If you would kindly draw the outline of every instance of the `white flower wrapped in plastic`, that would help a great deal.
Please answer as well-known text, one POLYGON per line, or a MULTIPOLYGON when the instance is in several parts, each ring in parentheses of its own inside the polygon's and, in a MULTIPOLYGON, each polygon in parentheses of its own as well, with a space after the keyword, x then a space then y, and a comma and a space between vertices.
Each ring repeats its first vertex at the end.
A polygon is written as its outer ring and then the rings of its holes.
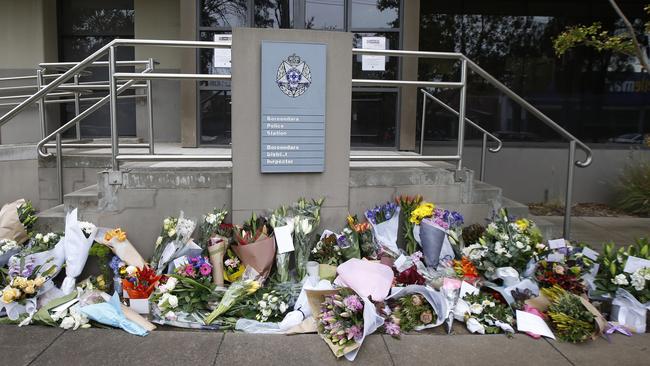
POLYGON ((66 294, 71 293, 76 287, 76 279, 81 273, 85 266, 90 248, 94 242, 97 231, 97 227, 90 223, 77 220, 77 210, 76 208, 66 215, 66 221, 64 243, 64 248, 66 268, 66 277, 61 286, 61 290, 66 294))
POLYGON ((151 266, 156 269, 157 273, 163 273, 170 262, 177 258, 184 256, 199 256, 203 249, 192 241, 191 237, 196 227, 195 221, 185 218, 182 210, 178 218, 169 217, 164 219, 161 234, 157 239, 153 257, 152 256, 151 266))
POLYGON ((388 202, 386 204, 370 209, 365 212, 366 217, 370 223, 375 241, 379 245, 390 253, 398 254, 399 250, 397 245, 397 241, 399 225, 400 207, 396 203, 388 202))

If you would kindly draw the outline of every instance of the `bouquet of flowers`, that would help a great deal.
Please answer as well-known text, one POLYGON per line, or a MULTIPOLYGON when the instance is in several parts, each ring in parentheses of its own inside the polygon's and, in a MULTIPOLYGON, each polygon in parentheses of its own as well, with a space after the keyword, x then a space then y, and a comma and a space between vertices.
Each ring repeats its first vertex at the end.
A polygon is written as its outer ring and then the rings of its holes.
MULTIPOLYGON (((312 254, 311 259, 319 263, 336 266, 341 263, 342 258, 341 248, 340 248, 337 234, 333 233, 326 235, 325 232, 312 250, 312 254)), ((344 238, 346 237, 342 236, 340 237, 344 238)))
POLYGON ((13 240, 20 244, 24 243, 29 237, 29 233, 36 219, 34 210, 30 202, 26 202, 23 198, 18 200, 4 205, 0 210, 0 239, 8 239, 13 240))
MULTIPOLYGON (((290 280, 289 273, 290 259, 293 248, 286 248, 287 251, 282 251, 278 242, 278 249, 276 253, 276 273, 278 281, 282 282, 286 282, 290 280)), ((275 232, 277 228, 284 228, 293 233, 293 217, 292 217, 289 209, 283 205, 272 212, 269 222, 275 232)), ((293 242, 291 242, 291 246, 293 246, 293 242)))
POLYGON ((568 261, 566 263, 558 262, 549 262, 546 260, 540 260, 537 264, 535 275, 535 279, 541 288, 548 288, 556 286, 556 285, 567 291, 577 295, 585 293, 586 289, 583 279, 581 278, 582 272, 580 267, 571 265, 568 261))
POLYGON ((245 266, 243 264, 233 251, 229 248, 226 252, 224 263, 224 273, 223 275, 225 280, 232 283, 238 280, 243 274, 245 270, 245 266))
POLYGON ((387 202, 387 203, 368 210, 365 213, 366 219, 370 222, 375 240, 384 250, 394 255, 399 252, 397 245, 397 239, 399 227, 399 218, 400 208, 398 204, 393 202, 387 202))
POLYGON ((178 218, 174 217, 168 217, 164 219, 161 234, 156 240, 156 244, 151 262, 151 266, 159 273, 163 272, 166 265, 172 260, 180 257, 184 255, 195 255, 200 253, 202 249, 191 241, 191 236, 195 229, 197 223, 184 217, 183 212, 181 212, 178 218))
POLYGON ((583 342, 591 338, 597 332, 596 321, 597 316, 585 306, 586 300, 568 292, 556 285, 550 288, 545 288, 541 289, 542 294, 551 302, 546 312, 551 321, 552 327, 559 340, 574 343, 578 343, 583 342))
POLYGON ((294 233, 295 263, 298 279, 301 280, 307 275, 307 264, 309 256, 311 252, 312 246, 316 240, 317 229, 320 223, 320 212, 324 199, 309 201, 301 197, 293 206, 293 210, 297 213, 294 219, 294 233))
MULTIPOLYGON (((56 266, 53 265, 42 271, 43 265, 35 265, 30 261, 22 261, 19 268, 10 268, 9 275, 11 279, 9 283, 1 292, 1 298, 4 304, 9 304, 15 302, 25 305, 25 300, 35 297, 41 289, 56 271, 56 266)), ((48 266, 48 263, 43 264, 48 266)))
POLYGON ((463 255, 468 257, 482 271, 486 272, 486 276, 491 277, 496 269, 502 267, 511 267, 522 273, 531 259, 536 260, 546 247, 542 242, 542 237, 538 228, 531 220, 525 219, 514 220, 508 217, 506 210, 502 209, 489 225, 478 243, 472 244, 463 249, 463 255))
POLYGON ((45 234, 37 233, 33 236, 31 241, 27 248, 24 249, 20 254, 21 256, 25 256, 30 254, 39 253, 51 250, 56 246, 63 237, 63 233, 50 232, 45 234))
POLYGON ((218 305, 204 320, 205 324, 210 324, 216 320, 220 316, 230 310, 232 306, 247 296, 255 293, 260 287, 260 282, 256 280, 252 280, 242 280, 232 283, 228 289, 227 289, 218 305))
POLYGON ((367 258, 376 259, 378 254, 376 246, 373 237, 371 226, 367 221, 360 223, 356 215, 347 215, 347 228, 351 232, 350 236, 354 236, 354 240, 358 243, 361 256, 367 258))
POLYGON ((7 263, 10 257, 20 251, 22 247, 15 240, 9 239, 0 239, 0 267, 4 267, 7 263))
POLYGON ((235 245, 231 247, 235 253, 247 267, 251 267, 253 269, 264 278, 268 276, 272 268, 275 256, 275 243, 273 235, 273 230, 264 217, 260 217, 253 213, 250 219, 241 226, 236 226, 233 228, 235 241, 235 245))
POLYGON ((300 288, 293 284, 289 283, 278 283, 261 292, 261 295, 257 296, 257 300, 255 304, 255 320, 262 322, 278 322, 282 320, 284 316, 294 305, 298 295, 300 288))
POLYGON ((468 330, 473 333, 486 334, 495 334, 505 332, 510 334, 515 332, 513 327, 515 320, 509 307, 497 301, 492 295, 480 293, 475 294, 466 294, 463 298, 464 319, 468 330))
POLYGON ((28 236, 31 234, 31 231, 38 218, 36 215, 36 212, 33 206, 31 201, 25 201, 21 204, 19 204, 17 209, 19 221, 21 222, 28 236))
POLYGON ((463 217, 458 212, 454 212, 437 208, 431 203, 424 202, 414 210, 411 218, 413 223, 417 225, 414 228, 414 236, 420 243, 424 257, 425 264, 430 267, 437 268, 442 256, 451 259, 459 256, 449 240, 449 236, 456 242, 460 234, 460 228, 463 222, 463 217))
POLYGON ((423 200, 421 195, 412 196, 406 195, 401 195, 396 198, 397 203, 400 207, 400 212, 406 251, 409 255, 413 254, 417 249, 418 244, 413 234, 413 230, 415 223, 411 219, 414 210, 419 207, 423 200))
POLYGON ((436 326, 442 324, 448 312, 446 299, 441 293, 424 286, 412 285, 399 290, 387 299, 386 320, 383 325, 386 333, 394 337, 399 337, 402 332, 418 331, 436 326))
POLYGON ((228 214, 228 211, 225 209, 220 209, 214 208, 212 212, 207 214, 202 217, 201 223, 199 226, 199 240, 202 245, 207 242, 211 238, 220 231, 220 227, 224 220, 228 214))
POLYGON ((94 241, 97 232, 97 228, 94 224, 83 221, 78 221, 77 216, 77 210, 76 208, 66 215, 64 246, 66 267, 66 277, 61 286, 62 291, 66 294, 72 293, 76 286, 76 279, 81 273, 87 261, 89 251, 94 241))
POLYGON ((97 235, 101 243, 102 244, 110 248, 111 250, 117 257, 128 265, 140 268, 145 267, 145 261, 128 239, 126 233, 120 227, 115 229, 108 230, 102 235, 97 235))
POLYGON ((599 258, 599 269, 595 280, 596 290, 595 294, 600 295, 607 294, 613 297, 618 289, 623 289, 635 297, 639 302, 643 303, 650 302, 650 267, 640 267, 626 273, 625 268, 631 256, 633 261, 638 258, 643 259, 650 260, 650 240, 641 238, 637 240, 635 243, 627 247, 622 247, 616 250, 614 243, 608 243, 604 245, 603 252, 599 258))
POLYGON ((350 289, 342 289, 337 292, 331 294, 325 295, 317 315, 318 331, 321 336, 330 346, 337 357, 339 357, 358 347, 358 342, 362 341, 364 330, 364 301, 350 289))
POLYGON ((458 277, 460 279, 473 285, 474 285, 480 280, 480 276, 476 267, 467 257, 463 257, 459 260, 453 260, 453 265, 454 271, 458 277))
POLYGON ((133 266, 128 266, 126 269, 126 274, 122 281, 123 288, 128 294, 130 299, 148 299, 151 294, 152 293, 162 277, 162 275, 157 275, 155 270, 148 266, 142 268, 138 268, 133 266))

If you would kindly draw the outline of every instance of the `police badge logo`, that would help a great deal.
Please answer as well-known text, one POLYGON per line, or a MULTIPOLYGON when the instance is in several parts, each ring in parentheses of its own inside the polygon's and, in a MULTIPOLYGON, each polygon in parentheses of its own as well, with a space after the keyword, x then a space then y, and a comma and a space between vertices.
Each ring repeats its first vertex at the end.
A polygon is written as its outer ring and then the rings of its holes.
POLYGON ((311 72, 309 67, 300 57, 295 54, 292 54, 279 65, 276 76, 276 82, 281 91, 286 95, 290 97, 295 98, 303 94, 308 89, 311 84, 311 72))

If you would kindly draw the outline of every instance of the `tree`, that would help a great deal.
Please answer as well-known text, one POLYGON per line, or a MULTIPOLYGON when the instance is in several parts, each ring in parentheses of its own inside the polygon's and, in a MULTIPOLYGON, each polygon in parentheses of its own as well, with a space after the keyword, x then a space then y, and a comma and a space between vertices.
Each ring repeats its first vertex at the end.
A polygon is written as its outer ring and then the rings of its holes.
MULTIPOLYGON (((604 29, 601 24, 597 22, 588 26, 582 25, 569 27, 554 40, 554 48, 557 56, 561 56, 571 49, 581 45, 587 46, 595 49, 600 52, 605 51, 611 51, 637 57, 642 67, 648 72, 650 72, 650 67, 646 53, 641 45, 637 36, 639 29, 634 26, 619 7, 615 0, 608 0, 610 4, 621 20, 624 24, 627 32, 616 34, 604 29)), ((650 32, 650 21, 642 25, 645 32, 650 32)), ((650 5, 646 5, 644 8, 645 15, 650 15, 650 5)))

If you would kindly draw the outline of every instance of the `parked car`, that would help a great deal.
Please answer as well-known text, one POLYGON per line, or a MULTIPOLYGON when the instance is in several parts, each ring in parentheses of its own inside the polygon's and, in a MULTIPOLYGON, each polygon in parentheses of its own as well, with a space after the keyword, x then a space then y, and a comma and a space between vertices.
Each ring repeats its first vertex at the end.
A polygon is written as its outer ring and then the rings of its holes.
POLYGON ((644 138, 643 134, 637 133, 627 133, 629 134, 624 134, 617 137, 615 137, 611 138, 607 141, 616 143, 635 144, 641 144, 644 142, 644 138))
POLYGON ((500 139, 504 141, 532 141, 537 142, 544 141, 544 138, 534 133, 529 132, 517 131, 497 131, 493 133, 493 134, 500 139))

